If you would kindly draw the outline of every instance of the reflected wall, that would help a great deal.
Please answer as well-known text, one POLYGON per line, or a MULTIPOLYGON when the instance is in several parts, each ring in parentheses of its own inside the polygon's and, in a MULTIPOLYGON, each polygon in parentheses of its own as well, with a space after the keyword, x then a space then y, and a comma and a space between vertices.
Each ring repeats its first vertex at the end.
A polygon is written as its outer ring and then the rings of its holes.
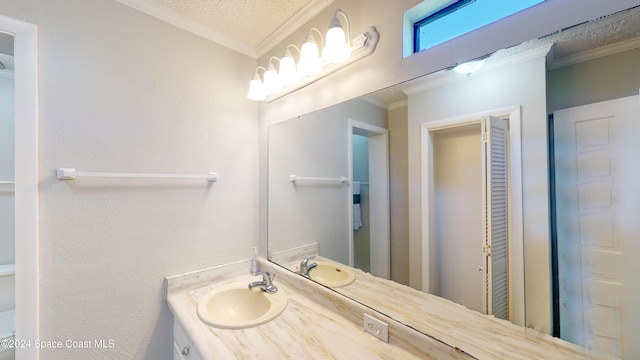
POLYGON ((268 175, 269 211, 268 221, 270 258, 277 257, 280 252, 317 243, 321 255, 349 265, 348 233, 353 230, 348 215, 348 208, 352 201, 348 198, 349 182, 289 181, 290 175, 302 177, 337 178, 349 176, 348 166, 350 130, 348 124, 349 119, 356 120, 382 127, 387 127, 386 111, 360 99, 355 99, 336 106, 273 125, 269 129, 269 171, 268 175))

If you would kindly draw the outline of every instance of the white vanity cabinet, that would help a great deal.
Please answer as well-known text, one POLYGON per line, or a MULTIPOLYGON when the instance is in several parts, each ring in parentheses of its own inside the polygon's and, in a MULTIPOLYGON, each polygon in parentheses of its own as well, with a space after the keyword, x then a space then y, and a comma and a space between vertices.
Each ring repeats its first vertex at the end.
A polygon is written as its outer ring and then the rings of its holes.
POLYGON ((185 331, 183 329, 178 322, 174 319, 173 333, 174 337, 174 341, 173 360, 205 360, 200 354, 198 354, 193 345, 186 335, 185 331))

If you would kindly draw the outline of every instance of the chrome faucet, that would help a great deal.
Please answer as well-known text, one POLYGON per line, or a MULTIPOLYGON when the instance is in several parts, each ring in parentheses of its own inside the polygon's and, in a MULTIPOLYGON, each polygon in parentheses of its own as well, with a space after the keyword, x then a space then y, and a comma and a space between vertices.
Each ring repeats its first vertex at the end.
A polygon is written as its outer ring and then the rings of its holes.
POLYGON ((298 274, 302 275, 303 277, 310 278, 309 273, 309 271, 317 267, 317 263, 308 264, 309 261, 315 258, 315 256, 311 256, 313 257, 309 257, 302 260, 299 267, 298 274))
POLYGON ((263 280, 261 281, 253 282, 248 285, 248 287, 250 290, 256 287, 258 287, 264 291, 271 294, 278 292, 277 286, 273 285, 273 281, 275 277, 275 274, 271 275, 272 274, 266 271, 262 271, 255 274, 256 275, 262 275, 263 280))

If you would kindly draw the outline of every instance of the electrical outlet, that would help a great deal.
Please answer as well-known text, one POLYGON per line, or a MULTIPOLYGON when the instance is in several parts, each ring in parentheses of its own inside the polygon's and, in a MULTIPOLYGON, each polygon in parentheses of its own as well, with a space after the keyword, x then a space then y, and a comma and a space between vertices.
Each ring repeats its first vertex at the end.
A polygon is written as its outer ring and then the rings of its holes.
POLYGON ((364 314, 364 330, 369 333, 383 341, 388 342, 388 324, 385 323, 367 314, 364 314))

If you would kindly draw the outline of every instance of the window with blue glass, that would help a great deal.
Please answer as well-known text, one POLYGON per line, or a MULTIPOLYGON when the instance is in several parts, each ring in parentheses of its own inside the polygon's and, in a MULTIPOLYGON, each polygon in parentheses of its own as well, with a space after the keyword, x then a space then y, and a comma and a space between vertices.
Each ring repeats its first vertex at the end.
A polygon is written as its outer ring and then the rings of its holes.
POLYGON ((516 13, 543 2, 544 0, 453 0, 439 10, 414 23, 414 52, 418 52, 437 45, 516 13))

